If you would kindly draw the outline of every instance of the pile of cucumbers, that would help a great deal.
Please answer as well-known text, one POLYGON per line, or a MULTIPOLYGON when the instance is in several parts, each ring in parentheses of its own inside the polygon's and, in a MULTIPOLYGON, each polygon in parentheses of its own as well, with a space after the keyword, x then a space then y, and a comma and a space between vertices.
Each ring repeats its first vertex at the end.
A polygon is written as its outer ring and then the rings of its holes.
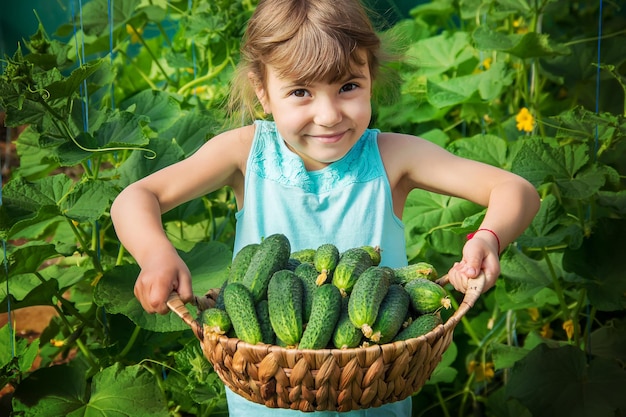
POLYGON ((215 307, 201 311, 201 320, 205 333, 224 334, 252 344, 263 343, 298 349, 350 348, 410 339, 429 332, 442 322, 439 312, 442 308, 450 308, 451 303, 445 289, 433 281, 438 275, 432 265, 422 262, 398 268, 380 267, 381 255, 378 247, 366 246, 351 248, 342 253, 330 242, 318 247, 292 252, 288 238, 282 234, 273 234, 259 242, 245 246, 235 255, 226 281, 220 290, 215 307))

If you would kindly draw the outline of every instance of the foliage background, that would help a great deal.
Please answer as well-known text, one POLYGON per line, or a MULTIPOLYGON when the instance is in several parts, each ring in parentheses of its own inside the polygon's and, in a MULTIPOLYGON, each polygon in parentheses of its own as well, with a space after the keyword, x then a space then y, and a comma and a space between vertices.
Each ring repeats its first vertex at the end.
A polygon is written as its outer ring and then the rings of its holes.
MULTIPOLYGON (((394 67, 401 79, 394 103, 379 102, 375 109, 375 127, 420 135, 460 155, 512 170, 533 182, 542 198, 541 210, 529 229, 502 256, 502 277, 456 329, 454 342, 427 385, 414 398, 414 416, 616 416, 626 414, 625 386, 626 318, 626 284, 622 240, 626 231, 624 177, 626 18, 618 3, 565 0, 436 0, 415 4, 408 15, 378 2, 380 28, 405 44, 407 59, 394 67)), ((15 388, 10 408, 13 414, 30 416, 87 415, 106 410, 105 415, 227 415, 223 386, 200 352, 198 342, 177 316, 147 316, 131 294, 138 267, 117 240, 109 220, 109 205, 124 185, 186 157, 227 125, 223 107, 243 28, 255 5, 253 1, 95 1, 71 3, 71 21, 52 28, 42 26, 2 63, 0 106, 6 113, 6 126, 28 126, 15 142, 21 165, 3 187, 0 220, 4 271, 0 293, 2 311, 40 305, 51 306, 59 312, 40 337, 30 344, 16 336, 9 324, 0 330, 0 381, 15 388), (30 369, 37 354, 43 361, 37 370, 30 369)), ((226 188, 169 211, 163 218, 164 228, 192 270, 196 294, 221 285, 230 265, 235 204, 226 188)), ((465 234, 479 224, 484 209, 458 199, 414 191, 404 213, 409 261, 427 260, 443 272, 459 257, 465 234)))

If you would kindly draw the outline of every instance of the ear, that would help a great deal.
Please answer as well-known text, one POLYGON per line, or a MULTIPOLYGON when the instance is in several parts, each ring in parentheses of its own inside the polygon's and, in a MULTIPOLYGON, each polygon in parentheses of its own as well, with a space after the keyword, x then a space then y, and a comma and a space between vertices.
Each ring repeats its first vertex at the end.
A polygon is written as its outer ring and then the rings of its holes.
POLYGON ((263 109, 266 114, 270 114, 271 112, 269 106, 265 88, 263 84, 262 80, 259 79, 257 75, 252 72, 248 72, 248 77, 254 89, 256 95, 263 109))

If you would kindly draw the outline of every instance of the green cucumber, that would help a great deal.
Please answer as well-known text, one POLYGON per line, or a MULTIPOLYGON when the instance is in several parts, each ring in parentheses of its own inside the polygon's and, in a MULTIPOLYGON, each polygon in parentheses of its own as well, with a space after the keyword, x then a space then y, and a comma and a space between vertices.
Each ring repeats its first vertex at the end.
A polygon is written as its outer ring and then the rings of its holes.
POLYGON ((247 286, 252 294, 255 301, 257 302, 266 297, 269 282, 273 274, 278 271, 286 268, 291 252, 290 243, 286 236, 282 234, 274 234, 267 237, 260 243, 258 248, 252 257, 247 270, 241 282, 247 286))
POLYGON ((232 324, 229 316, 224 310, 217 308, 209 308, 202 311, 202 320, 203 328, 207 331, 211 333, 215 333, 221 335, 227 333, 231 328, 232 324))
POLYGON ((424 278, 416 278, 406 283, 404 286, 410 297, 411 305, 417 313, 432 313, 442 308, 446 308, 447 309, 451 307, 451 302, 445 289, 440 285, 434 282, 424 278))
POLYGON ((332 342, 336 348, 341 349, 353 348, 359 346, 363 337, 362 331, 353 324, 349 317, 348 310, 349 297, 342 297, 341 313, 333 333, 332 342))
POLYGON ((394 338, 401 328, 409 309, 410 301, 409 295, 402 286, 395 284, 390 286, 388 291, 381 304, 376 320, 372 326, 372 333, 370 340, 376 343, 383 344, 390 342, 394 338))
POLYGON ((318 276, 318 273, 313 264, 307 263, 301 263, 294 271, 295 275, 302 280, 303 286, 303 322, 307 323, 310 317, 314 295, 318 288, 316 281, 318 276))
POLYGON ((342 253, 332 278, 332 283, 339 288, 339 289, 343 297, 348 296, 351 292, 360 275, 367 269, 372 266, 372 260, 367 251, 359 247, 349 249, 342 253))
POLYGON ((275 343, 276 338, 273 330, 271 324, 269 313, 269 304, 266 299, 262 300, 257 304, 256 309, 257 316, 261 330, 262 338, 263 343, 271 345, 275 343))
POLYGON ((424 314, 419 316, 414 320, 405 328, 399 332, 397 336, 392 340, 395 341, 406 340, 418 337, 431 331, 440 324, 443 322, 438 312, 433 314, 424 314))
POLYGON ((303 285, 301 279, 296 276, 294 272, 287 270, 279 270, 271 278, 268 286, 267 297, 271 325, 277 337, 289 346, 294 346, 298 344, 302 336, 303 328, 303 285))
POLYGON ((291 258, 295 259, 301 262, 302 263, 308 263, 313 264, 316 251, 316 249, 308 248, 307 249, 303 249, 296 251, 291 254, 291 258))
POLYGON ((341 312, 342 297, 338 288, 331 284, 324 284, 316 290, 311 311, 311 315, 298 346, 299 349, 318 349, 325 348, 331 339, 337 322, 341 312))
POLYGON ((372 259, 372 264, 373 266, 377 266, 380 264, 381 260, 381 250, 379 246, 373 246, 366 245, 360 247, 365 250, 369 254, 371 259, 372 259))
POLYGON ((228 278, 228 282, 241 282, 247 271, 252 258, 258 249, 259 247, 259 243, 252 243, 245 246, 239 250, 233 259, 230 266, 228 278))
POLYGON ((349 298, 348 311, 350 319, 355 326, 361 329, 365 337, 370 338, 372 335, 372 326, 376 320, 382 302, 388 291, 390 285, 388 277, 381 268, 372 266, 363 272, 358 279, 355 284, 349 298))
POLYGON ((241 283, 229 283, 224 289, 224 305, 230 319, 236 335, 242 341, 252 344, 256 344, 262 341, 262 335, 261 328, 256 315, 256 311, 253 297, 248 288, 241 283))
POLYGON ((330 275, 334 272, 340 257, 340 253, 338 249, 334 244, 326 243, 318 247, 314 256, 314 265, 319 275, 317 281, 317 285, 320 286, 325 283, 330 275))
POLYGON ((436 269, 431 264, 424 262, 418 262, 418 263, 407 265, 402 267, 398 267, 393 269, 395 277, 394 283, 404 285, 413 279, 422 278, 432 281, 436 280, 438 276, 436 269))

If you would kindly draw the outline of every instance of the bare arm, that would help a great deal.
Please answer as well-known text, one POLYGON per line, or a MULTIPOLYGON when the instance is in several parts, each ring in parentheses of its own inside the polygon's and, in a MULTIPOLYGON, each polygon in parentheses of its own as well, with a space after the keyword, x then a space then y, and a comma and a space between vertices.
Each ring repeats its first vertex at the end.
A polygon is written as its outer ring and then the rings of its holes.
POLYGON ((119 239, 141 267, 141 271, 135 286, 135 294, 146 311, 164 313, 168 311, 165 301, 172 291, 176 290, 184 301, 192 298, 191 277, 187 267, 180 258, 162 228, 161 214, 185 202, 226 186, 232 187, 241 207, 243 192, 243 172, 254 132, 254 128, 250 126, 219 135, 209 141, 192 156, 182 161, 161 170, 130 185, 119 194, 111 208, 111 216, 119 239))
MULTIPOLYGON (((447 195, 459 197, 487 207, 486 214, 480 228, 492 230, 499 238, 501 250, 516 239, 529 225, 539 208, 539 197, 534 187, 526 180, 510 172, 482 163, 458 157, 436 145, 422 139, 407 135, 382 134, 379 142, 382 156, 392 188, 396 213, 400 213, 408 194, 412 189, 419 188, 447 195)), ((466 291, 468 278, 474 278, 483 270, 487 278, 485 290, 493 286, 500 272, 498 242, 495 236, 487 231, 480 231, 464 245, 462 260, 452 267, 449 273, 450 282, 460 291, 466 291)))

